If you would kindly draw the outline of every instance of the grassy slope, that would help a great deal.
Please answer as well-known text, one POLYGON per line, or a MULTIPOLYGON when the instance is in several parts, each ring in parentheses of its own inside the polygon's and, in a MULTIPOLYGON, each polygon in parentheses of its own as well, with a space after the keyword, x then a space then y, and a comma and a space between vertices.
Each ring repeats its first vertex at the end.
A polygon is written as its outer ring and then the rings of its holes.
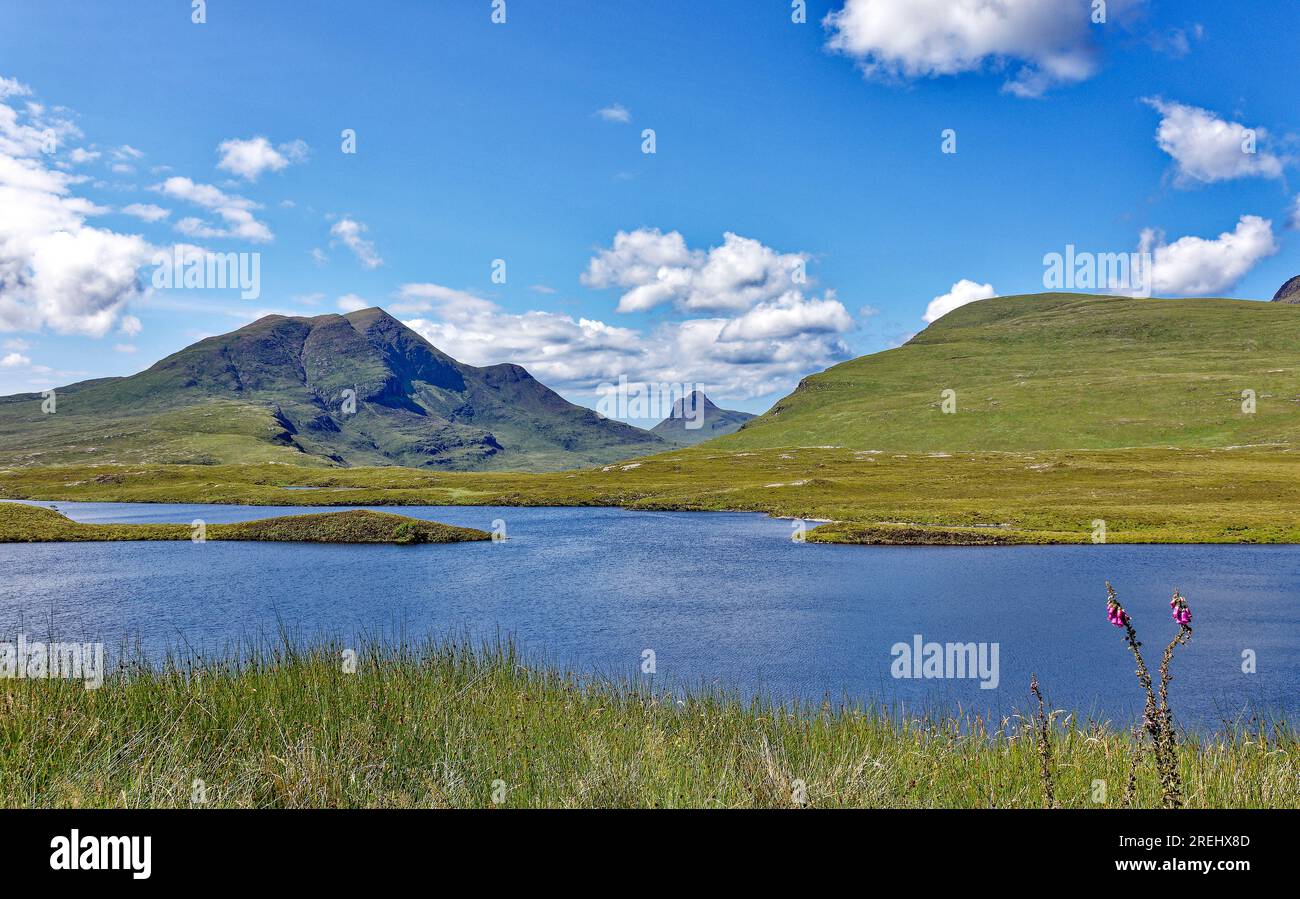
POLYGON ((60 398, 60 411, 49 415, 39 412, 39 400, 0 405, 0 455, 12 464, 33 465, 80 463, 96 459, 123 463, 204 464, 236 458, 252 463, 273 462, 305 466, 327 466, 329 461, 275 441, 283 429, 268 408, 240 401, 216 399, 181 408, 164 408, 143 415, 132 409, 96 409, 80 414, 73 399, 60 398))
POLYGON ((991 299, 954 310, 900 348, 852 360, 805 379, 796 392, 716 446, 734 450, 819 445, 907 452, 975 452, 1053 449, 1102 449, 1145 446, 1216 447, 1273 443, 1296 444, 1300 438, 1300 308, 1290 305, 1219 299, 1141 300, 1061 294, 991 299), (949 388, 957 393, 957 414, 941 413, 941 392, 949 388), (1256 391, 1257 413, 1242 413, 1242 390, 1256 391))
MULTIPOLYGON (((279 517, 232 524, 214 524, 206 526, 206 540, 345 543, 448 543, 491 539, 486 532, 401 516, 364 510, 350 510, 341 512, 279 517)), ((147 540, 191 540, 192 527, 184 524, 131 524, 97 525, 77 523, 52 509, 12 503, 0 503, 0 543, 23 542, 122 541, 147 540)))
MULTIPOLYGON (((599 682, 582 684, 543 669, 526 668, 509 652, 479 654, 452 647, 407 648, 378 654, 362 647, 356 673, 342 672, 340 645, 280 651, 240 664, 201 663, 201 678, 189 664, 112 676, 95 691, 70 682, 0 679, 0 807, 190 807, 195 777, 205 781, 208 805, 248 807, 491 807, 494 781, 506 782, 506 807, 786 807, 797 804, 797 781, 803 781, 809 806, 904 807, 1040 807, 1045 797, 1032 719, 1017 716, 989 724, 951 719, 898 718, 860 709, 777 709, 704 694, 685 701, 599 682)), ((1187 804, 1193 807, 1295 807, 1297 741, 1280 721, 1268 733, 1184 734, 1177 747, 1187 804)), ((1123 729, 1080 723, 1072 717, 1055 722, 1051 735, 1055 797, 1066 807, 1118 807, 1137 746, 1123 729), (1098 778, 1111 786, 1103 804, 1092 799, 1098 778)), ((1138 768, 1136 806, 1159 806, 1161 788, 1148 761, 1138 768)))
POLYGON ((709 445, 599 469, 553 474, 427 473, 398 468, 306 470, 285 466, 115 466, 0 469, 0 497, 56 500, 326 505, 619 505, 645 509, 744 510, 838 522, 811 532, 812 539, 875 542, 883 528, 900 542, 953 542, 952 533, 986 539, 993 533, 1010 542, 1087 542, 1096 519, 1106 520, 1109 542, 1300 542, 1300 453, 1288 449, 1168 450, 965 454, 948 457, 811 448, 729 453, 709 445), (283 489, 307 484, 320 489, 283 489))
POLYGON ((955 310, 900 349, 853 360, 805 380, 798 390, 740 431, 700 446, 588 470, 552 473, 429 473, 398 468, 308 469, 280 464, 225 466, 16 466, 0 469, 0 497, 81 500, 334 504, 626 505, 642 508, 761 511, 777 515, 835 520, 813 532, 811 539, 838 542, 964 543, 1087 542, 1097 519, 1105 520, 1110 542, 1300 542, 1300 332, 1300 308, 1235 300, 1131 300, 1072 295, 992 299, 955 310), (942 389, 957 390, 957 414, 939 411, 942 389), (1256 390, 1257 413, 1242 413, 1241 391, 1256 390), (283 485, 319 485, 321 490, 284 491, 283 485))
POLYGON ((468 366, 451 359, 378 308, 309 318, 265 317, 237 331, 197 342, 131 377, 100 379, 59 388, 55 413, 44 414, 40 393, 0 397, 0 459, 15 464, 83 463, 94 461, 213 464, 274 461, 305 466, 397 464, 457 470, 509 468, 540 471, 595 464, 667 448, 660 439, 623 423, 600 419, 593 411, 569 403, 515 365, 468 366), (356 390, 355 413, 342 412, 343 390, 356 390))

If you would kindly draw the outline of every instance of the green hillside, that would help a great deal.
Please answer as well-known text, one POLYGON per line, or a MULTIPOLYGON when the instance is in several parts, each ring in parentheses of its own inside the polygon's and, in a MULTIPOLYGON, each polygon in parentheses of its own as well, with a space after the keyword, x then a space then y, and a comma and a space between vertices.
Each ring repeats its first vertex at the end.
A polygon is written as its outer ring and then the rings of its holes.
POLYGON ((347 314, 310 317, 267 316, 230 334, 204 339, 132 377, 101 379, 58 389, 54 414, 44 414, 39 393, 0 398, 0 460, 15 464, 58 464, 96 462, 223 463, 276 462, 309 466, 398 465, 455 470, 494 469, 551 470, 597 464, 664 449, 668 445, 646 431, 600 417, 593 411, 568 402, 516 365, 469 366, 449 357, 382 310, 373 308, 347 314))
POLYGON ((804 445, 907 452, 973 452, 1063 449, 1106 449, 1146 446, 1213 447, 1296 443, 1300 435, 1300 310, 1293 305, 1222 299, 1134 299, 1065 294, 1000 297, 963 306, 936 321, 902 347, 852 360, 809 377, 768 412, 710 446, 734 451, 804 445), (1245 415, 1242 407, 1244 390, 1255 390, 1257 412, 1245 415), (955 391, 956 413, 942 412, 944 390, 955 391))

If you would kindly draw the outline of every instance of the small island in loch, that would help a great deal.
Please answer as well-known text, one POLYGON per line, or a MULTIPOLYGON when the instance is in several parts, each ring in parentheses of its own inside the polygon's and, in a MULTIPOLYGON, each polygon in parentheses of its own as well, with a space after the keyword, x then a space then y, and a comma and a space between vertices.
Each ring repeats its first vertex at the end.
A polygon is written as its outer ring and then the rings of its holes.
MULTIPOLYGON (((487 532, 392 514, 365 510, 347 510, 327 513, 277 517, 230 524, 208 524, 203 527, 203 540, 335 543, 387 544, 457 543, 492 539, 487 532)), ((108 541, 170 541, 195 539, 195 527, 187 524, 120 524, 104 525, 77 523, 52 508, 15 503, 0 503, 0 543, 108 541)))

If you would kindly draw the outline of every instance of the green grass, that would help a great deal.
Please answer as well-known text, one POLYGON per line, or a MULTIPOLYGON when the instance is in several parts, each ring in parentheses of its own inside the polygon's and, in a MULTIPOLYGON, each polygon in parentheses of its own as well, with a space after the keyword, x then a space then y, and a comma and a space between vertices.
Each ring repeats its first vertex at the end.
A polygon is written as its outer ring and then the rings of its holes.
POLYGON ((232 333, 203 339, 131 377, 98 379, 58 388, 56 409, 49 413, 40 393, 0 397, 0 458, 18 464, 61 464, 94 462, 196 464, 277 462, 301 467, 398 464, 448 470, 518 469, 540 471, 592 464, 663 449, 669 445, 642 430, 597 416, 592 410, 570 404, 515 365, 476 367, 457 363, 381 310, 369 309, 346 314, 303 317, 267 316, 232 333), (353 391, 354 409, 344 412, 344 391, 353 391))
MULTIPOLYGON (((361 650, 354 674, 343 671, 341 645, 244 653, 243 662, 174 662, 161 668, 134 667, 110 676, 95 691, 68 681, 0 680, 0 805, 7 807, 182 807, 194 805, 195 781, 202 781, 207 805, 245 807, 491 807, 495 786, 507 807, 786 807, 803 803, 815 807, 1040 807, 1045 798, 1032 720, 1015 716, 995 722, 891 715, 864 708, 782 708, 709 693, 686 699, 527 665, 510 650, 476 651, 450 645, 361 650)), ((1295 807, 1298 745, 1287 724, 1213 735, 1183 734, 1178 751, 1188 807, 1295 807)), ((1057 715, 1051 733, 1055 797, 1066 807, 1117 807, 1138 745, 1125 731, 1057 715), (1108 783, 1105 802, 1093 801, 1097 780, 1108 783)), ((1139 768, 1136 806, 1159 806, 1160 785, 1148 761, 1139 768)))
MULTIPOLYGON (((910 453, 969 453, 1300 445, 1300 306, 1229 299, 1133 299, 1079 294, 1042 294, 988 299, 954 310, 898 348, 850 360, 804 379, 797 390, 739 431, 708 444, 719 451, 738 452, 814 446, 910 453), (941 397, 946 390, 955 391, 955 413, 944 414, 941 397), (1255 392, 1255 412, 1243 411, 1243 391, 1255 392)), ((120 463, 236 464, 276 462, 305 468, 397 464, 444 470, 555 471, 668 449, 656 438, 577 409, 510 365, 478 369, 454 363, 375 309, 344 317, 272 318, 184 349, 132 378, 102 379, 60 389, 57 413, 42 414, 40 394, 0 397, 0 461, 12 465, 120 463), (361 386, 358 414, 343 416, 334 407, 340 390, 361 386), (405 400, 385 392, 394 384, 405 384, 405 400), (491 449, 488 431, 507 449, 491 449)))
POLYGON ((1072 294, 1044 294, 992 299, 964 306, 946 315, 899 348, 854 359, 805 378, 796 391, 735 434, 719 439, 714 447, 735 451, 791 446, 827 445, 901 452, 977 452, 1177 446, 1185 448, 1300 443, 1300 309, 1293 305, 1219 299, 1131 299, 1072 294), (943 412, 942 393, 955 391, 955 413, 943 412), (1243 412, 1243 392, 1255 391, 1255 413, 1243 412))
POLYGON ((0 468, 0 498, 81 501, 232 503, 260 505, 419 505, 622 506, 638 509, 757 512, 835 522, 809 532, 811 539, 839 542, 953 542, 1090 543, 1096 519, 1105 520, 1108 543, 1298 543, 1300 534, 1300 453, 1289 448, 1167 449, 950 454, 863 452, 845 448, 790 447, 755 451, 727 451, 721 442, 594 469, 546 474, 504 473, 433 473, 400 468, 302 469, 281 465, 203 466, 123 465, 0 468))
POLYGON ((593 468, 537 474, 507 471, 463 473, 397 468, 326 468, 317 457, 265 442, 275 422, 231 414, 241 441, 261 446, 260 455, 220 448, 222 408, 199 407, 154 454, 150 432, 72 430, 75 393, 56 416, 32 413, 18 425, 0 417, 1 498, 316 505, 606 505, 643 509, 736 510, 832 521, 810 533, 821 542, 982 544, 1090 542, 1098 519, 1105 522, 1107 542, 1297 543, 1300 532, 1300 307, 1235 300, 1142 300, 1063 294, 993 299, 958 308, 897 349, 852 360, 805 379, 796 391, 736 433, 692 447, 593 468), (62 450, 36 448, 32 428, 60 429, 62 450), (159 464, 159 453, 172 460, 198 453, 207 462, 238 456, 248 464, 159 464), (131 446, 111 464, 94 447, 131 446), (942 412, 941 392, 956 391, 956 413, 942 412), (1255 391, 1255 412, 1242 411, 1245 390, 1255 391))
MULTIPOLYGON (((364 510, 349 510, 340 512, 278 517, 231 524, 210 524, 205 526, 204 538, 208 540, 343 543, 445 543, 487 540, 492 536, 481 530, 458 527, 403 516, 364 510)), ((75 522, 53 509, 14 503, 0 503, 0 543, 27 542, 68 542, 91 541, 191 540, 196 532, 190 524, 87 524, 75 522)))

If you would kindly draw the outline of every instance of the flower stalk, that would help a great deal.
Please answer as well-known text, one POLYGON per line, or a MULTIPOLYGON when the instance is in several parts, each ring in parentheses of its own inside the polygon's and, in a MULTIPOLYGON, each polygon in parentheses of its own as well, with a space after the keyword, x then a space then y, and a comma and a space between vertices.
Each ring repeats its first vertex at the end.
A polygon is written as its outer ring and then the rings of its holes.
MULTIPOLYGON (((1160 678, 1158 693, 1141 652, 1141 643, 1138 639, 1130 617, 1118 600, 1118 594, 1107 581, 1107 618, 1113 626, 1124 629, 1126 642, 1136 661, 1136 676, 1146 696, 1143 726, 1151 741, 1151 750, 1161 783, 1164 806, 1172 808, 1182 807, 1181 782, 1172 713, 1168 700, 1168 686, 1172 678, 1170 667, 1173 655, 1177 647, 1189 641, 1191 636, 1191 612, 1186 600, 1176 589, 1170 604, 1173 618, 1180 629, 1165 649, 1159 671, 1160 678)), ((1135 787, 1136 756, 1126 795, 1127 801, 1135 787)))

